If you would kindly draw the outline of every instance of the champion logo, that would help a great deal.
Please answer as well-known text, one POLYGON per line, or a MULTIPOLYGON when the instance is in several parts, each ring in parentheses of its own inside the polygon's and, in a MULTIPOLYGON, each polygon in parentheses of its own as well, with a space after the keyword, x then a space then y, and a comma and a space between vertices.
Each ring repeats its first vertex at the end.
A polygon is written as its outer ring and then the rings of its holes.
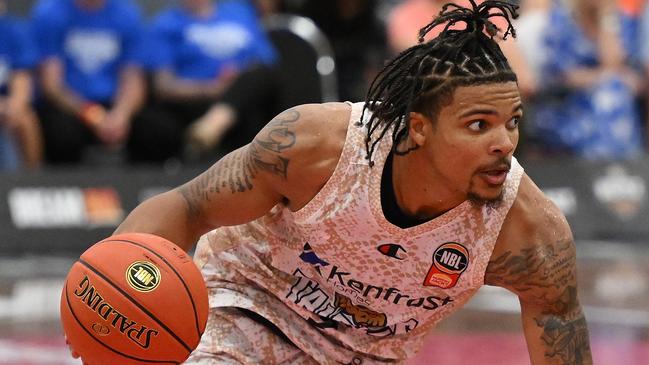
POLYGON ((405 254, 407 252, 402 246, 397 244, 391 243, 388 244, 382 244, 378 246, 377 245, 377 250, 384 255, 400 260, 401 260, 405 259, 403 257, 399 256, 399 254, 402 250, 405 254))

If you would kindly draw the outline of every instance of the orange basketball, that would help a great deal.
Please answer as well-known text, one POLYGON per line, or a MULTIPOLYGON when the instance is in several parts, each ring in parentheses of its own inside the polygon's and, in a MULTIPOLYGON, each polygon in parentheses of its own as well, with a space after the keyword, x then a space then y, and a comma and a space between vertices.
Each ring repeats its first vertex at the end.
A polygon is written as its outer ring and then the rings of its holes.
POLYGON ((190 257, 180 248, 169 241, 155 235, 134 233, 128 233, 109 237, 97 243, 84 252, 68 273, 62 293, 60 306, 63 329, 72 348, 90 365, 141 364, 178 364, 184 361, 198 344, 206 324, 208 312, 208 295, 202 276, 190 257))

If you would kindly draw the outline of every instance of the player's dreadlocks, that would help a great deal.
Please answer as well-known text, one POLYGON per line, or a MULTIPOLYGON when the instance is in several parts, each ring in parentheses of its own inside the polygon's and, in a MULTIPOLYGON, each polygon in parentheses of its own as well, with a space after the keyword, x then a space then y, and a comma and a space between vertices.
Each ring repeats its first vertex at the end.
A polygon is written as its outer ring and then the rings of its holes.
POLYGON ((434 120, 442 106, 450 102, 455 89, 460 86, 476 85, 495 82, 517 81, 516 77, 499 47, 493 39, 499 30, 489 19, 493 17, 502 17, 508 22, 503 38, 509 35, 516 36, 511 20, 518 17, 517 11, 518 6, 505 1, 488 0, 478 5, 475 0, 470 0, 472 10, 452 3, 444 5, 438 16, 434 20, 419 31, 419 43, 403 52, 385 66, 370 85, 363 114, 368 109, 373 112, 366 125, 368 132, 366 142, 367 158, 373 166, 372 155, 378 142, 383 138, 392 127, 393 151, 397 154, 406 154, 413 149, 399 150, 399 144, 408 136, 409 116, 411 111, 420 112, 434 120), (424 44, 424 37, 435 27, 442 24, 446 24, 439 36, 424 44), (450 29, 454 24, 464 22, 467 28, 459 30, 450 29))

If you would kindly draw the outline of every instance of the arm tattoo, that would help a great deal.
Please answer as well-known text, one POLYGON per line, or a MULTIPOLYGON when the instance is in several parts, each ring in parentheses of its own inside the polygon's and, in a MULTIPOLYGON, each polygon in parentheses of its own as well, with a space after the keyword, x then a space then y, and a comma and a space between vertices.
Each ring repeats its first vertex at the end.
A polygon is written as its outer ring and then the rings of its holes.
POLYGON ((280 153, 284 150, 293 146, 296 141, 295 133, 291 130, 292 124, 300 118, 299 112, 295 110, 289 110, 279 115, 270 122, 267 127, 268 131, 263 136, 255 138, 254 142, 264 148, 271 152, 280 153))
POLYGON ((273 174, 278 175, 286 179, 288 170, 289 159, 281 155, 283 151, 292 147, 296 142, 296 136, 292 128, 293 123, 300 119, 300 113, 295 110, 288 110, 272 120, 268 125, 253 141, 250 146, 251 161, 248 161, 258 169, 267 171, 273 174))
POLYGON ((286 179, 287 178, 289 159, 280 154, 291 147, 296 143, 296 135, 293 128, 293 123, 299 120, 301 114, 296 110, 288 110, 273 119, 248 146, 237 150, 228 155, 193 181, 180 187, 180 192, 187 203, 187 208, 190 218, 198 216, 201 202, 211 201, 211 194, 229 190, 231 194, 253 190, 253 181, 256 175, 262 170, 286 179))
POLYGON ((509 251, 490 262, 485 273, 485 282, 491 285, 497 285, 512 289, 517 292, 523 292, 538 288, 561 288, 575 281, 574 264, 574 255, 572 241, 564 241, 556 244, 524 249, 517 255, 509 251))
POLYGON ((544 312, 541 316, 534 319, 538 327, 542 328, 542 332, 541 339, 546 346, 545 357, 555 360, 560 359, 562 364, 569 365, 591 364, 591 354, 587 324, 583 314, 580 309, 575 314, 573 309, 577 304, 577 292, 576 287, 568 287, 564 292, 560 299, 556 301, 552 308, 544 312), (560 316, 554 313, 567 313, 569 314, 560 316))
POLYGON ((533 319, 542 332, 540 339, 545 346, 545 357, 554 361, 560 360, 561 364, 569 365, 591 364, 591 358, 587 324, 578 301, 574 249, 571 239, 552 245, 541 246, 521 250, 520 253, 506 252, 489 263, 485 276, 485 283, 506 287, 533 301, 544 305, 543 313, 533 319))

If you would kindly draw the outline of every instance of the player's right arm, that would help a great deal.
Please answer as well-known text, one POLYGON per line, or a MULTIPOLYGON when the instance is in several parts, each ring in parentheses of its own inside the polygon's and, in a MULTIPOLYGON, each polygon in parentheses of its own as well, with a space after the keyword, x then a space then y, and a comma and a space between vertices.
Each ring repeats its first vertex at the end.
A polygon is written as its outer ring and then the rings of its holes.
POLYGON ((177 188, 149 199, 135 208, 114 233, 139 232, 157 234, 175 243, 188 251, 203 233, 220 226, 242 224, 262 216, 279 203, 290 205, 299 204, 303 197, 312 197, 329 177, 340 154, 341 146, 338 142, 331 144, 328 140, 345 140, 333 137, 332 124, 341 126, 349 116, 336 118, 330 114, 342 115, 340 106, 332 107, 313 104, 301 106, 283 112, 268 123, 249 144, 228 154, 199 176, 177 188), (322 123, 325 115, 329 124, 322 123), (328 134, 325 128, 331 129, 328 134))

